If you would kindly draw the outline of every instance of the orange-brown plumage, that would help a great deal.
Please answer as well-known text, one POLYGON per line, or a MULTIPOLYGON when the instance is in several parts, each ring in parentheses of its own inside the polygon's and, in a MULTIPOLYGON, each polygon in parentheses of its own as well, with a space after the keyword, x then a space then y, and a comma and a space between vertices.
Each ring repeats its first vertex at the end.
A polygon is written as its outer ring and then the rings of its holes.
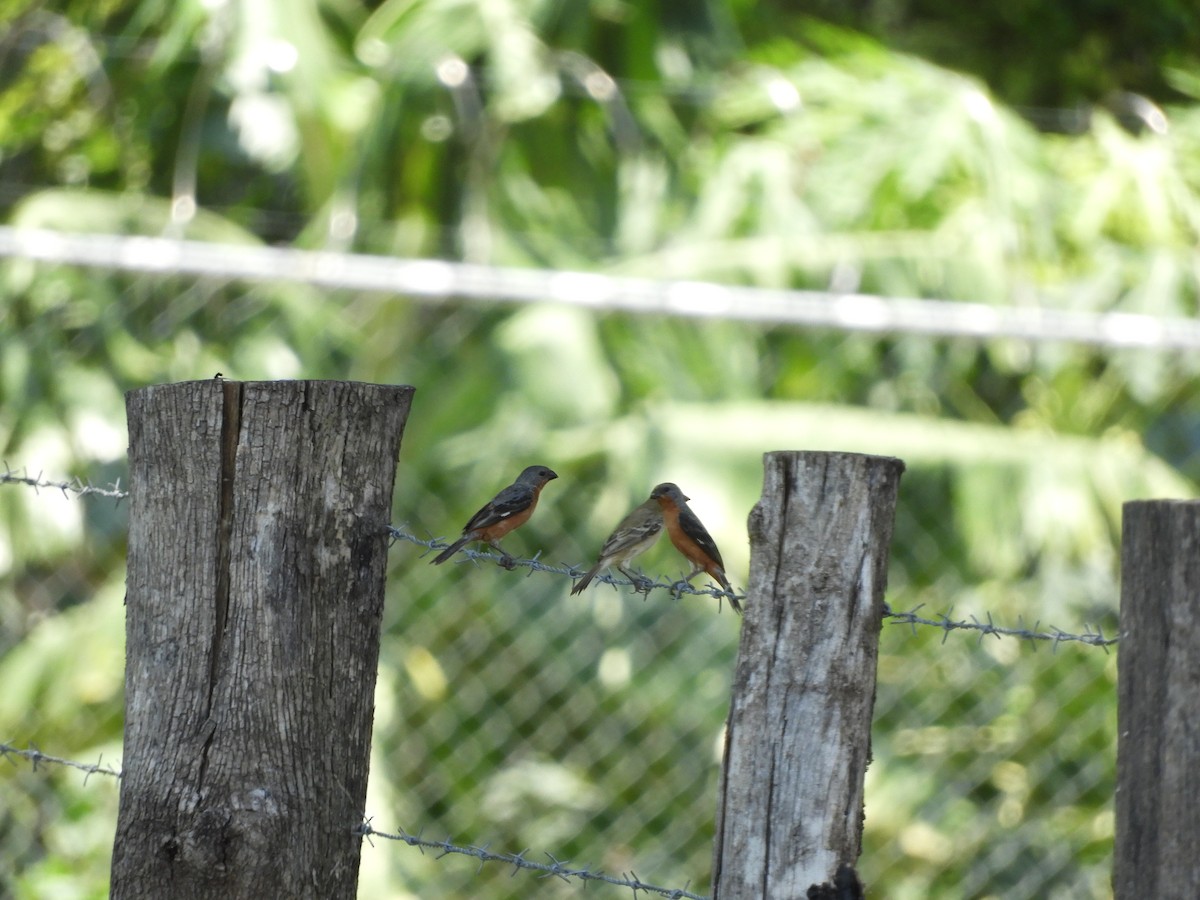
POLYGON ((731 606, 740 614, 742 610, 740 603, 733 595, 733 589, 725 573, 723 561, 714 540, 687 504, 688 498, 674 483, 664 483, 655 487, 650 497, 657 500, 662 507, 664 523, 671 542, 681 554, 691 562, 694 568, 684 579, 689 582, 697 574, 703 571, 719 583, 724 591, 728 594, 731 606))
POLYGON ((490 501, 473 515, 464 527, 462 535, 432 560, 433 564, 442 564, 470 541, 482 541, 502 554, 501 564, 508 568, 513 566, 512 557, 497 544, 500 539, 526 522, 536 508, 540 494, 546 483, 558 477, 556 473, 544 466, 528 466, 512 484, 503 489, 490 501))

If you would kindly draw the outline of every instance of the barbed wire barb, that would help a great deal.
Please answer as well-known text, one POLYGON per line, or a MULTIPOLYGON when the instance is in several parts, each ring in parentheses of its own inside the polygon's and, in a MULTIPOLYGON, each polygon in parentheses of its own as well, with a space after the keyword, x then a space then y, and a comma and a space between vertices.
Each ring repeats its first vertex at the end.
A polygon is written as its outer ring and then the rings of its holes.
POLYGON ((32 743, 26 748, 19 748, 7 742, 0 742, 0 757, 12 762, 12 757, 17 757, 28 761, 33 771, 38 771, 38 766, 42 764, 56 765, 73 768, 85 773, 84 784, 92 774, 103 774, 120 779, 124 776, 121 771, 102 764, 102 754, 96 764, 83 763, 44 753, 32 743))
POLYGON ((42 488, 60 490, 64 497, 69 499, 72 494, 82 497, 91 495, 114 499, 119 502, 129 497, 129 492, 121 489, 119 479, 105 488, 94 486, 77 477, 71 480, 47 480, 41 470, 36 476, 30 476, 26 467, 19 472, 12 469, 8 462, 3 461, 4 471, 0 473, 0 484, 19 484, 32 487, 38 494, 42 488))
POLYGON ((352 833, 365 838, 370 846, 375 847, 374 843, 372 839, 374 833, 371 824, 374 817, 364 816, 362 822, 359 826, 352 830, 352 833))
POLYGON ((895 611, 885 604, 884 618, 891 620, 891 624, 925 625, 943 630, 942 643, 944 644, 950 632, 957 630, 971 630, 979 632, 979 640, 990 634, 999 639, 1004 636, 1014 637, 1032 642, 1039 641, 1051 642, 1055 652, 1060 643, 1075 642, 1102 648, 1107 652, 1107 648, 1118 643, 1118 637, 1106 638, 1101 630, 1094 630, 1085 622, 1083 633, 1077 634, 1070 633, 1051 625, 1047 631, 1040 631, 1040 620, 1032 630, 1024 627, 1024 622, 1018 619, 1018 628, 996 625, 991 614, 987 614, 985 623, 972 614, 970 621, 952 619, 949 612, 937 614, 937 618, 927 618, 917 614, 924 604, 907 611, 895 611))

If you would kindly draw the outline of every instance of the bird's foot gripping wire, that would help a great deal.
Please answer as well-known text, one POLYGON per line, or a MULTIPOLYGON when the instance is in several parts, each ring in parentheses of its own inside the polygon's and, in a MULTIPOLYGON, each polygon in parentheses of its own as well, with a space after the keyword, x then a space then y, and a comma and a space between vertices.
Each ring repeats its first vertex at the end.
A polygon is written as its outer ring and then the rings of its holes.
POLYGON ((681 579, 670 584, 668 589, 674 599, 679 600, 682 596, 684 592, 691 588, 690 582, 684 579, 681 579))
POLYGON ((623 576, 629 579, 631 585, 635 593, 644 594, 649 594, 655 585, 655 581, 640 571, 633 571, 623 566, 616 566, 623 576))
POLYGON ((655 584, 654 580, 643 575, 642 577, 633 579, 633 587, 636 593, 643 593, 649 595, 655 584))

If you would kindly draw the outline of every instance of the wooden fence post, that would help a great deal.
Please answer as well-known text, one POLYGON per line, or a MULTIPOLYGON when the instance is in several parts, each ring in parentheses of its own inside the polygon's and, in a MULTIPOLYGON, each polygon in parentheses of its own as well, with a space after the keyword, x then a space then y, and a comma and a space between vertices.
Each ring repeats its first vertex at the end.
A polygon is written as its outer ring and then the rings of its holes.
POLYGON ((1200 501, 1158 501, 1127 502, 1123 509, 1122 567, 1118 669, 1118 724, 1116 822, 1113 884, 1115 900, 1155 897, 1164 900, 1194 900, 1200 896, 1200 501))
POLYGON ((126 722, 120 806, 112 862, 112 898, 354 898, 362 838, 354 833, 365 799, 391 503, 397 456, 413 393, 412 387, 314 381, 243 383, 216 380, 150 387, 127 394, 131 504, 127 579, 126 722))
POLYGON ((750 575, 721 776, 714 855, 714 900, 788 900, 805 897, 810 886, 832 881, 840 865, 854 865, 861 848, 864 776, 870 756, 870 733, 888 551, 902 462, 895 459, 843 453, 781 452, 766 454, 763 496, 748 518, 751 547, 750 575))

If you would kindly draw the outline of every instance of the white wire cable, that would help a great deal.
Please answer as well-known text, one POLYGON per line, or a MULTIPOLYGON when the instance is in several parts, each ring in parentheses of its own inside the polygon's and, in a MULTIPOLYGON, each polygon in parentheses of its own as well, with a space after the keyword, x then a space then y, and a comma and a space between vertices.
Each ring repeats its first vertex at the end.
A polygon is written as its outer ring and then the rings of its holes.
POLYGON ((483 302, 553 302, 601 310, 721 319, 864 332, 950 336, 978 339, 1013 338, 1035 341, 1062 341, 1117 348, 1200 349, 1200 320, 1114 312, 1102 313, 844 293, 740 287, 709 282, 620 277, 580 271, 553 271, 247 245, 217 244, 170 238, 71 233, 0 226, 0 256, 124 271, 193 275, 219 279, 298 283, 327 288, 368 291, 431 300, 465 299, 483 302))

